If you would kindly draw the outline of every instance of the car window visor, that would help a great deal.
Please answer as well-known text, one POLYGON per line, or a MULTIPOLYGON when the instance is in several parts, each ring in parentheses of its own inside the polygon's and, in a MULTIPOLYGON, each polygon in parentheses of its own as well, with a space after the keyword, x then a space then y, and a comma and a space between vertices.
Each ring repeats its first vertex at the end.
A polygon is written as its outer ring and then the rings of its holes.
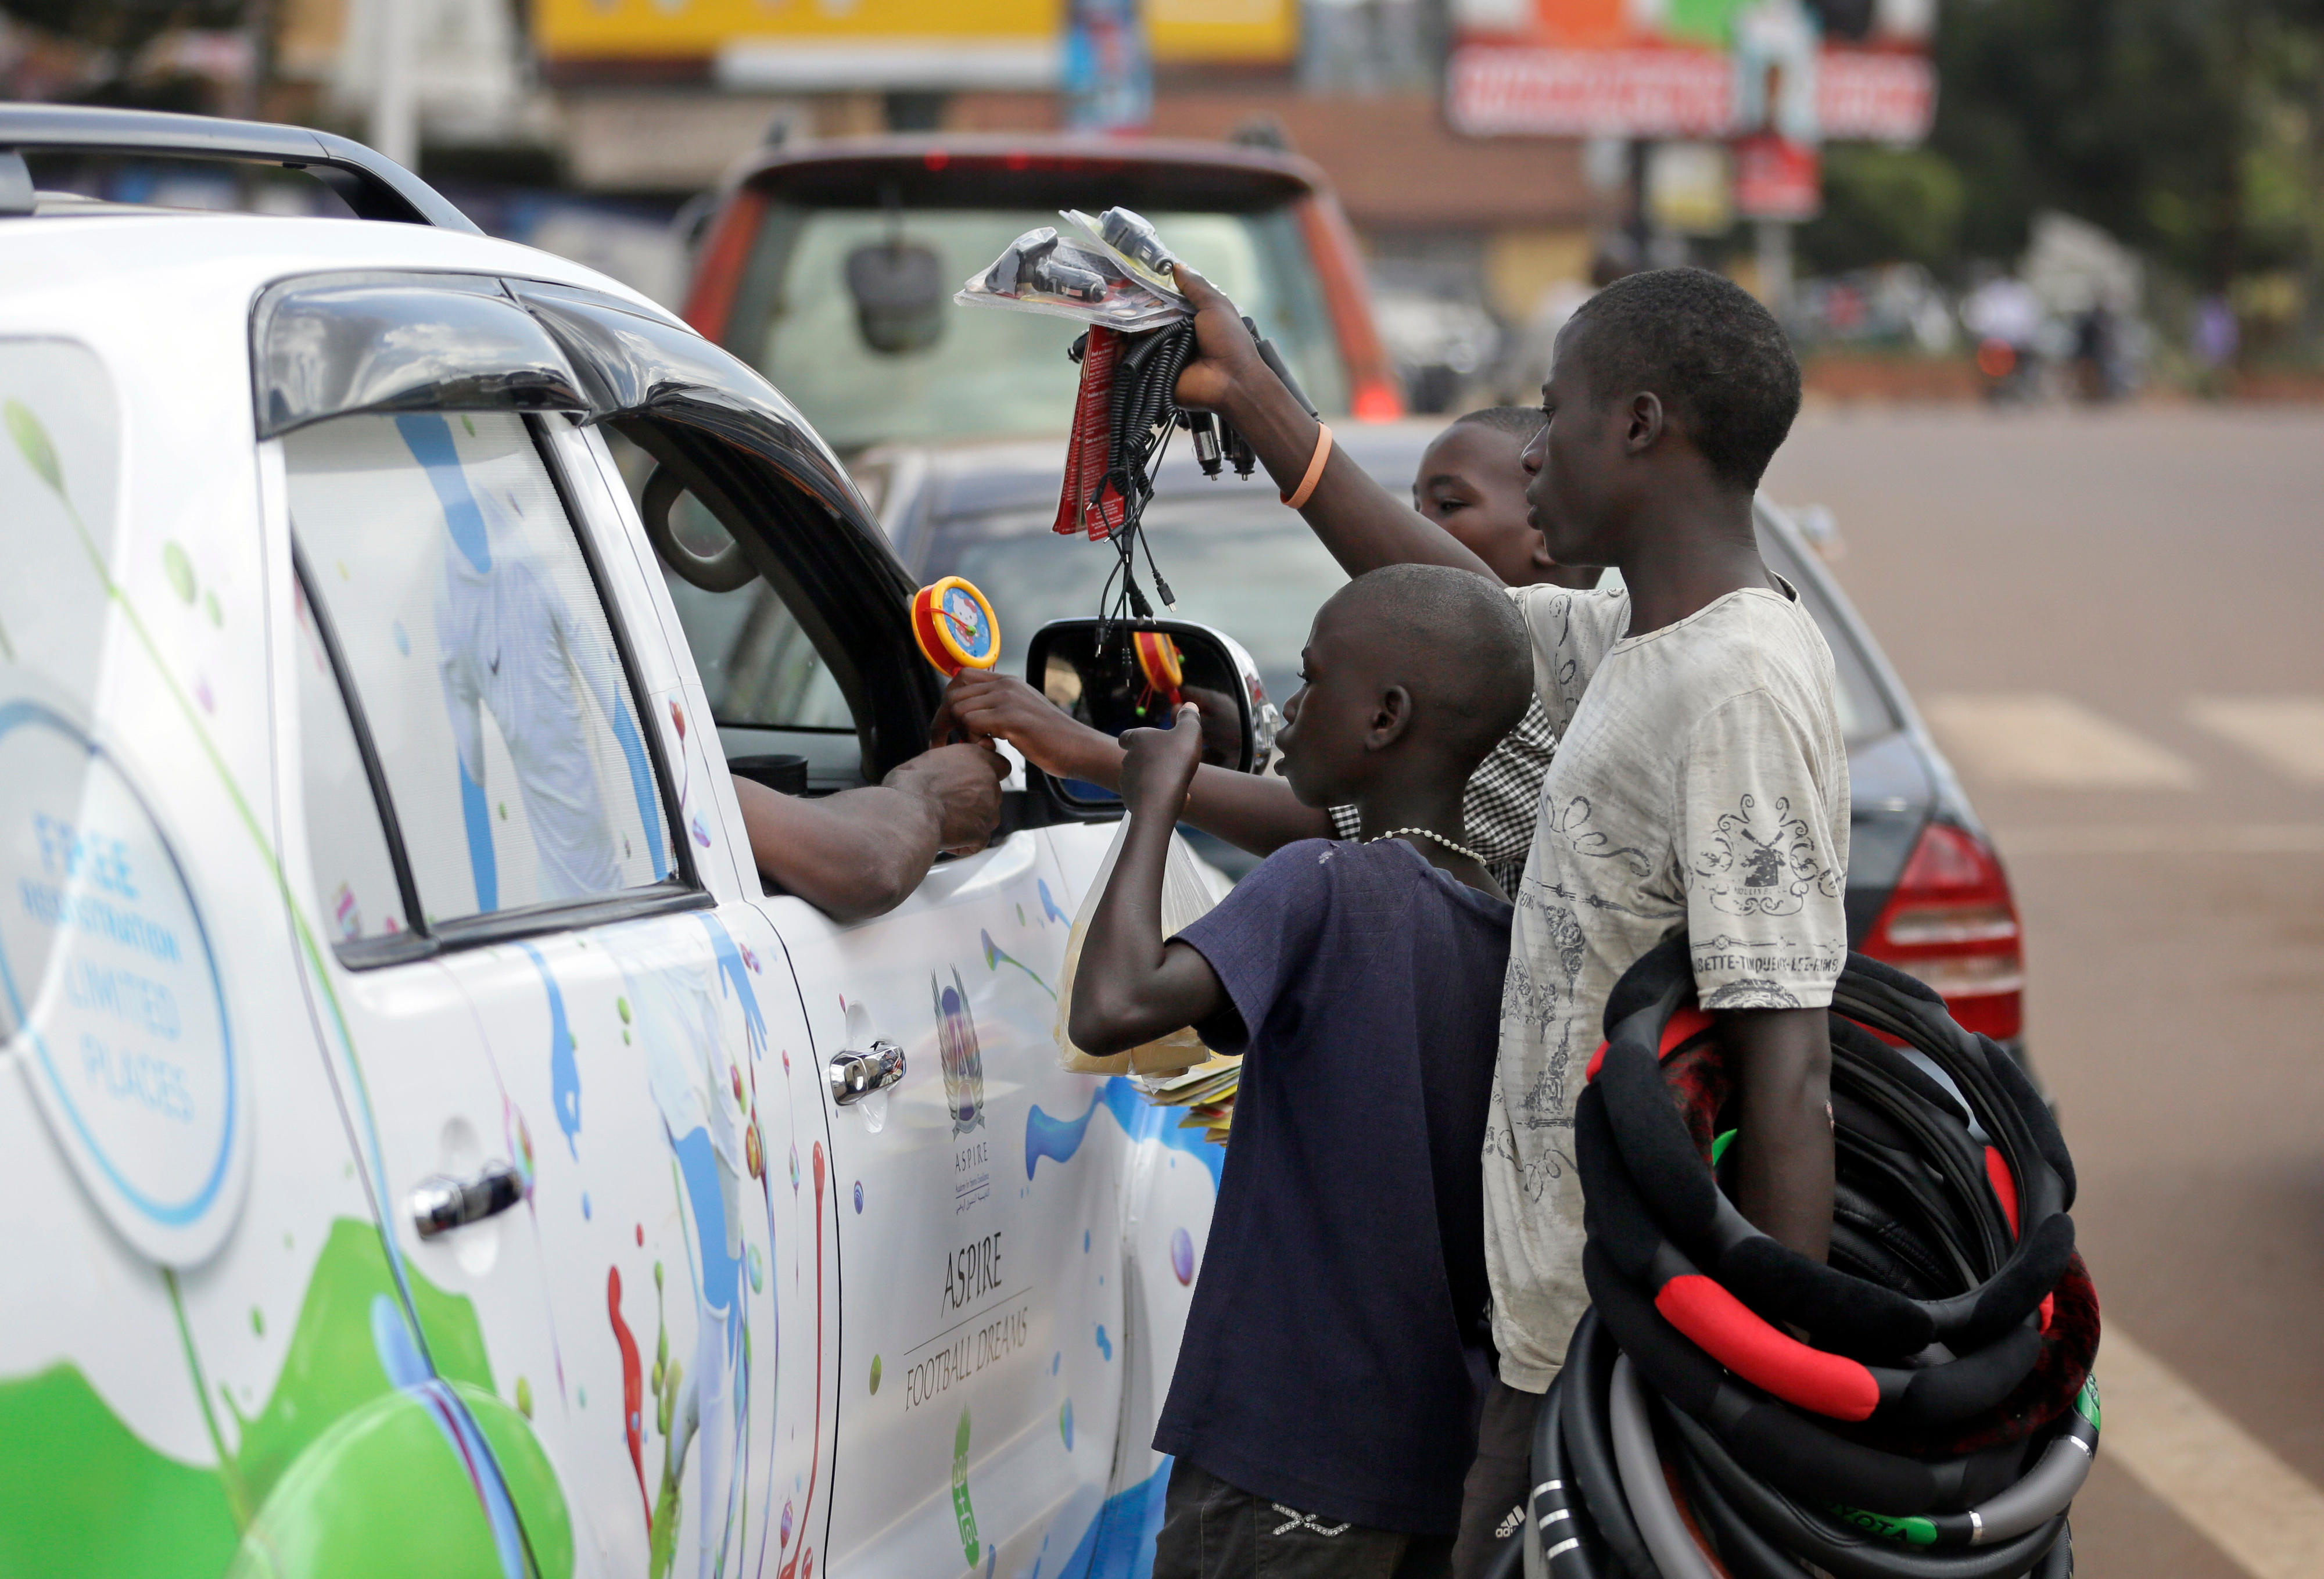
POLYGON ((701 429, 768 461, 790 481, 843 517, 869 522, 872 514, 837 457, 793 405, 745 365, 687 326, 648 315, 603 294, 540 282, 511 280, 510 290, 561 345, 583 383, 592 418, 652 416, 701 429))
POLYGON ((751 369, 687 326, 603 293, 538 282, 470 275, 404 273, 311 276, 278 284, 261 296, 253 323, 259 437, 272 438, 314 422, 358 411, 507 410, 571 412, 587 420, 651 416, 699 428, 770 461, 786 477, 842 516, 865 522, 872 514, 835 456, 791 404, 751 369))
POLYGON ((342 414, 423 410, 586 411, 590 404, 565 353, 545 328, 509 297, 497 280, 447 277, 340 277, 275 287, 261 297, 253 324, 259 437, 271 438, 342 414))

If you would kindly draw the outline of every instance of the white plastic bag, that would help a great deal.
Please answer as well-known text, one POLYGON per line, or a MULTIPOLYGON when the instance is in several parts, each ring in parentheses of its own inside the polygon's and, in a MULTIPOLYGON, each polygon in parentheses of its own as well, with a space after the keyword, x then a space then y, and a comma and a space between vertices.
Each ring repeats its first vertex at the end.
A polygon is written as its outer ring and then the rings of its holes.
MULTIPOLYGON (((1213 1057, 1189 1027, 1122 1053, 1102 1057, 1084 1052, 1073 1043, 1069 1030, 1070 1006, 1080 957, 1093 917, 1128 836, 1132 818, 1125 815, 1081 900, 1070 929, 1064 959, 1054 1032, 1061 1067, 1071 1073, 1152 1076, 1181 1073, 1213 1057)), ((1173 836, 1168 846, 1160 901, 1162 934, 1167 939, 1213 909, 1223 892, 1206 875, 1206 869, 1182 839, 1173 836)))

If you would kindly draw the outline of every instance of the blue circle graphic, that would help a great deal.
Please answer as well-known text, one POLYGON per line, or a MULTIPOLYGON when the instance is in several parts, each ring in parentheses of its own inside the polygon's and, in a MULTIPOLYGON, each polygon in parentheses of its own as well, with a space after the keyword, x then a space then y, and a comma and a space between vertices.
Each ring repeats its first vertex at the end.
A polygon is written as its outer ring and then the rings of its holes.
POLYGON ((44 1037, 33 1027, 4 944, 0 942, 0 989, 5 989, 13 1015, 32 1048, 50 1088, 68 1117, 82 1146, 119 1195, 150 1220, 166 1227, 180 1227, 200 1219, 216 1199, 229 1168, 238 1121, 238 1075, 229 1016, 207 928, 182 865, 143 793, 111 753, 69 719, 38 702, 20 700, 0 706, 0 740, 20 726, 28 725, 53 731, 106 765, 135 802, 166 858, 191 917, 216 1003, 225 1076, 223 1103, 226 1118, 217 1151, 205 1181, 189 1198, 178 1204, 155 1201, 124 1177, 106 1152, 75 1104, 52 1060, 44 1037))

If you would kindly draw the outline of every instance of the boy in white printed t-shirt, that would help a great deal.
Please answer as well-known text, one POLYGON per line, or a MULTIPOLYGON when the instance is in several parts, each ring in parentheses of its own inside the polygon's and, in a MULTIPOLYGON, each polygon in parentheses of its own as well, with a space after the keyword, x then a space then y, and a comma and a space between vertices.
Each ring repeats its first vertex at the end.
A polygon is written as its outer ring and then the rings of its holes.
MULTIPOLYGON (((1572 1149, 1572 1115, 1611 987, 1629 965, 1673 931, 1689 935, 1700 1002, 1714 1013, 1738 1069, 1738 1205, 1747 1218, 1792 1248, 1821 1259, 1828 1244, 1832 1176, 1825 1009, 1843 962, 1849 798, 1831 653, 1795 593, 1759 560, 1751 510, 1756 485, 1799 409, 1800 371, 1777 323, 1739 287, 1702 270, 1659 270, 1619 280, 1583 305, 1560 334, 1544 402, 1547 425, 1525 451, 1532 518, 1557 563, 1618 568, 1626 585, 1615 591, 1514 588, 1534 641, 1536 691, 1558 736, 1517 903, 1483 1179, 1499 1379, 1487 1400, 1453 1565, 1459 1575, 1483 1572, 1526 1490, 1530 1425, 1588 1298, 1582 1279, 1582 1207, 1572 1149)), ((1222 299, 1183 267, 1203 352, 1178 382, 1181 403, 1226 413, 1351 574, 1404 560, 1487 568, 1368 479, 1268 374, 1222 299)))

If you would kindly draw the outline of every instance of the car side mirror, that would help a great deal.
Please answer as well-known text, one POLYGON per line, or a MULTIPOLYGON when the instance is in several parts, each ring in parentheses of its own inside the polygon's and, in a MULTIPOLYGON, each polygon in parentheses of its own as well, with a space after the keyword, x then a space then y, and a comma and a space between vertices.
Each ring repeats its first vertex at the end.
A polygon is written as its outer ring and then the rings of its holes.
MULTIPOLYGON (((1192 702, 1201 711, 1204 763, 1240 772, 1262 773, 1271 765, 1280 716, 1267 697, 1255 664, 1239 643, 1213 627, 1179 621, 1130 622, 1084 617, 1054 621, 1036 631, 1028 642, 1027 679, 1053 703, 1090 726, 1116 737, 1132 728, 1170 726, 1178 702, 1192 702)), ((1044 786, 1060 816, 1076 821, 1119 816, 1121 803, 1115 793, 1091 783, 1044 778, 1044 786)))
POLYGON ((932 347, 944 334, 945 300, 940 256, 926 245, 899 240, 862 245, 849 253, 844 264, 845 281, 856 309, 858 329, 865 344, 881 355, 899 356, 932 347))

